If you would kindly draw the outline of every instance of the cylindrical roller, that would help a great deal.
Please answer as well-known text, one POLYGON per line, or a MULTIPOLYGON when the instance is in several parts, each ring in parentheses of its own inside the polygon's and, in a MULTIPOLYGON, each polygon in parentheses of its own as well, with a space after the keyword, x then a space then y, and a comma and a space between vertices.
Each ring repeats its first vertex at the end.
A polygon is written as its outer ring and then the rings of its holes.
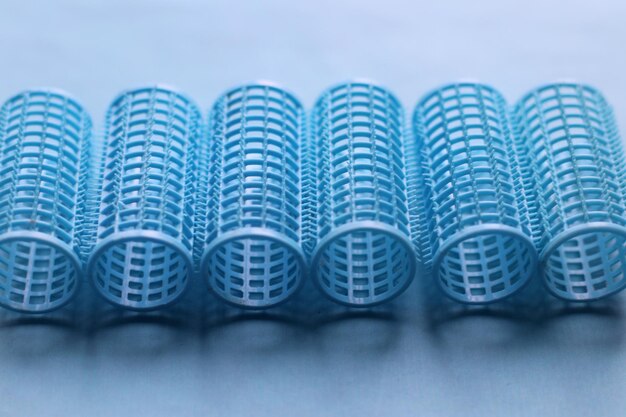
POLYGON ((312 256, 312 274, 321 291, 335 301, 349 306, 366 307, 390 300, 407 288, 415 274, 417 262, 410 235, 407 202, 404 145, 404 112, 401 104, 395 96, 385 89, 371 83, 358 81, 340 84, 325 91, 316 103, 311 116, 311 150, 312 188, 310 202, 316 215, 315 223, 311 229, 314 250, 312 256))
POLYGON ((206 219, 206 243, 200 270, 215 294, 230 303, 245 308, 266 308, 274 306, 290 298, 303 283, 306 263, 302 248, 302 163, 303 109, 298 99, 288 92, 270 83, 257 83, 234 88, 222 95, 214 105, 210 115, 209 127, 208 189, 206 219))
POLYGON ((79 257, 80 235, 82 224, 81 200, 84 196, 89 173, 89 145, 92 121, 81 105, 62 92, 51 90, 30 90, 17 95, 7 101, 0 111, 0 305, 20 312, 39 313, 53 310, 68 302, 75 293, 82 276, 82 265, 79 257))
POLYGON ((156 86, 130 90, 122 93, 110 105, 107 115, 107 129, 100 170, 100 179, 97 188, 97 220, 88 268, 93 283, 101 295, 113 304, 136 310, 150 310, 170 304, 181 296, 193 273, 192 259, 195 186, 197 169, 197 146, 200 135, 201 114, 195 104, 184 95, 168 87, 156 86))
POLYGON ((523 97, 515 107, 514 118, 519 136, 526 148, 531 164, 532 179, 536 190, 539 219, 536 226, 543 274, 548 288, 555 295, 567 300, 588 301, 613 294, 626 287, 626 174, 624 153, 611 109, 600 92, 588 86, 572 83, 556 83, 537 88, 523 97))
POLYGON ((426 95, 419 103, 414 113, 414 123, 425 175, 425 198, 429 199, 424 230, 430 237, 429 248, 423 252, 432 254, 432 270, 443 291, 457 301, 469 303, 487 303, 497 301, 516 292, 530 280, 536 270, 537 256, 532 239, 528 206, 516 145, 508 116, 506 103, 500 93, 488 86, 475 83, 457 83, 444 86, 426 95))

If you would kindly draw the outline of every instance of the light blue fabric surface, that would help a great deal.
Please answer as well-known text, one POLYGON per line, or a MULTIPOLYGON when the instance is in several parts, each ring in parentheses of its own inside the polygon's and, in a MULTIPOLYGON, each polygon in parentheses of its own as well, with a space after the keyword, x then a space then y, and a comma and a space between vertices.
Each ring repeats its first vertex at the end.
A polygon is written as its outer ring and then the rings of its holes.
MULTIPOLYGON (((371 313, 350 314, 346 309, 322 303, 315 318, 304 323, 288 309, 252 316, 217 305, 200 284, 196 291, 205 313, 187 315, 183 307, 168 314, 139 318, 98 304, 95 313, 85 313, 89 298, 45 320, 20 317, 11 312, 0 312, 0 417, 123 416, 316 416, 617 416, 626 414, 626 318, 624 296, 589 307, 552 306, 547 319, 532 321, 516 310, 476 313, 446 309, 433 314, 420 303, 418 282, 395 303, 371 313)), ((122 89, 157 82, 174 84, 194 98, 205 112, 223 90, 243 82, 261 78, 275 80, 294 91, 308 107, 328 85, 354 77, 374 78, 394 91, 411 111, 420 96, 442 83, 471 77, 494 85, 512 102, 533 86, 558 79, 572 78, 597 86, 614 106, 621 131, 626 134, 626 1, 408 1, 175 1, 7 1, 0 2, 0 100, 28 87, 51 86, 66 89, 84 103, 100 127, 109 101, 122 89)))

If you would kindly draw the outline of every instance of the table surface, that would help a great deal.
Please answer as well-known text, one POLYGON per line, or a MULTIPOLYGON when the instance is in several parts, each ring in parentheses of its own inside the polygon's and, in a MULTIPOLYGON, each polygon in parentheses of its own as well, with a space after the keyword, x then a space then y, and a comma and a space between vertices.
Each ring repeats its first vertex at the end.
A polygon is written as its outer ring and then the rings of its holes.
MULTIPOLYGON (((464 308, 438 299, 421 276, 395 303, 367 311, 353 311, 319 300, 315 290, 307 287, 298 300, 277 310, 253 315, 225 307, 209 296, 201 283, 195 283, 186 300, 170 311, 141 316, 118 311, 95 300, 87 285, 76 304, 49 316, 33 318, 0 311, 0 417, 126 416, 359 416, 617 416, 626 414, 626 295, 591 305, 569 305, 534 296, 536 288, 528 288, 524 298, 488 308, 464 308)), ((498 87, 511 103, 535 85, 561 79, 575 79, 597 86, 614 106, 619 125, 626 130, 626 1, 457 1, 405 2, 395 1, 212 1, 118 0, 100 1, 60 0, 56 1, 3 1, 0 6, 0 101, 27 87, 53 86, 67 90, 83 101, 99 127, 108 103, 121 89, 158 82, 172 83, 195 98, 205 112, 222 90, 255 79, 274 79, 297 93, 308 107, 322 90, 333 83, 357 77, 370 77, 394 90, 410 111, 422 94, 442 83, 471 77, 498 87)))

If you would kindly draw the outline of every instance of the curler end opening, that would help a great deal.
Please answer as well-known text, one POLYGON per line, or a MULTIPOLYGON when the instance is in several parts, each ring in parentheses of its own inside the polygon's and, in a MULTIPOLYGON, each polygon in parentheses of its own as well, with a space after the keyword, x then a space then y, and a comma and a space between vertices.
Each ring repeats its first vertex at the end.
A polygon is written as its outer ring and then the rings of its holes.
POLYGON ((0 236, 0 305, 11 310, 23 313, 46 313, 62 307, 72 299, 76 292, 79 285, 82 272, 82 266, 77 255, 67 244, 52 236, 37 231, 11 231, 0 236))
POLYGON ((138 311, 149 311, 172 304, 180 298, 187 286, 193 271, 190 251, 175 239, 158 231, 136 230, 115 233, 101 241, 93 251, 88 264, 88 270, 94 285, 100 294, 108 301, 115 305, 138 311))
POLYGON ((537 254, 531 238, 515 228, 498 224, 485 224, 467 228, 453 236, 438 250, 433 263, 438 282, 446 295, 459 302, 471 304, 484 304, 496 302, 515 294, 528 283, 535 273, 537 265, 537 254))
POLYGON ((303 251, 296 242, 273 230, 252 227, 241 229, 225 233, 213 241, 206 250, 202 258, 201 269, 207 280, 211 291, 225 301, 240 308, 253 309, 263 309, 277 306, 291 298, 302 286, 307 265, 303 251))
POLYGON ((400 295, 411 283, 416 273, 417 259, 410 239, 388 224, 372 221, 360 221, 343 225, 335 229, 323 238, 313 253, 312 270, 314 281, 325 295, 335 302, 351 307, 371 307, 386 302, 400 295))
POLYGON ((541 256, 545 283, 552 294, 559 298, 569 301, 591 301, 610 296, 626 288, 626 228, 615 224, 603 222, 597 222, 588 224, 577 225, 560 234, 546 247, 541 256))

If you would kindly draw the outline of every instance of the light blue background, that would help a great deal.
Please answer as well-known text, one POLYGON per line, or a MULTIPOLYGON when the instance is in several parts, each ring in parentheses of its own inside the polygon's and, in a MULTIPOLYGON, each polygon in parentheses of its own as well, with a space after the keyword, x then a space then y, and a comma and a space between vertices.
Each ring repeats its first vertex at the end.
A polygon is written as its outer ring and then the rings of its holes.
MULTIPOLYGON (((117 312, 83 295, 79 303, 46 319, 30 319, 6 312, 0 312, 0 417, 209 416, 352 416, 617 416, 626 414, 626 356, 624 296, 592 306, 571 307, 554 303, 527 311, 512 305, 470 312, 450 305, 431 310, 418 295, 424 291, 417 282, 394 305, 359 314, 315 300, 317 294, 308 288, 299 303, 310 297, 305 309, 289 306, 269 314, 249 315, 216 304, 198 283, 187 303, 170 312, 142 317, 117 312)), ((0 0, 0 100, 28 87, 55 86, 71 92, 84 103, 100 126, 107 103, 123 88, 157 82, 172 83, 195 98, 205 111, 222 91, 242 82, 261 78, 275 80, 296 92, 308 107, 326 86, 353 77, 370 77, 393 89, 410 110, 424 92, 442 83, 469 77, 493 84, 512 101, 537 84, 570 77, 599 87, 615 107, 619 125, 626 129, 626 5, 625 1, 403 1, 253 1, 16 1, 0 0)))

